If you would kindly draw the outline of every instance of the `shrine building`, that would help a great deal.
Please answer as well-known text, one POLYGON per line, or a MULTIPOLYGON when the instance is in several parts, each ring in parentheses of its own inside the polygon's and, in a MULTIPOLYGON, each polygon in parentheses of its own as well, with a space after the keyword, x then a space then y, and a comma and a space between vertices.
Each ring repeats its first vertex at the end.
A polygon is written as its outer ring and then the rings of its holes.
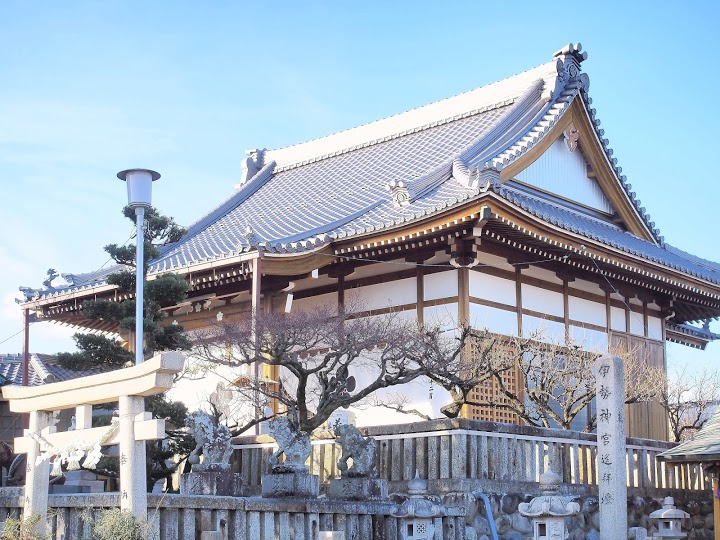
MULTIPOLYGON (((579 45, 567 45, 546 63, 514 76, 447 99, 345 131, 278 150, 248 150, 236 192, 193 225, 179 242, 161 248, 161 255, 150 263, 149 279, 171 271, 185 276, 192 287, 187 303, 168 308, 168 322, 176 321, 189 330, 201 328, 221 312, 224 322, 247 317, 255 310, 302 310, 328 302, 346 305, 358 299, 370 315, 396 311, 423 321, 454 325, 464 322, 506 336, 526 336, 540 327, 549 338, 563 339, 567 335, 596 351, 618 348, 635 351, 657 366, 665 366, 667 340, 702 349, 717 336, 709 331, 708 322, 720 315, 720 266, 667 245, 614 158, 589 95, 589 77, 581 68, 588 55, 579 45)), ((120 332, 115 324, 83 318, 81 303, 88 298, 123 298, 105 281, 112 268, 92 274, 64 274, 68 285, 49 290, 26 291, 22 306, 40 319, 69 324, 83 331, 120 332)), ((627 407, 628 435, 666 440, 668 422, 658 404, 644 403, 627 407)), ((416 384, 411 391, 411 405, 436 418, 448 395, 416 384)), ((412 417, 369 408, 356 412, 361 424, 410 422, 412 417)), ((465 417, 506 422, 518 421, 510 412, 465 407, 465 417)))

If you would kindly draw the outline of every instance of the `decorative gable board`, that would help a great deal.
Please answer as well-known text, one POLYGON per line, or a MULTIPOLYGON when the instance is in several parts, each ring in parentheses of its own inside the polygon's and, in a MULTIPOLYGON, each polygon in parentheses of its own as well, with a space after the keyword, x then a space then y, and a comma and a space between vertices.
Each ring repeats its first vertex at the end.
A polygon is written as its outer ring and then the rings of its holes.
POLYGON ((588 166, 578 147, 571 152, 563 137, 559 137, 536 161, 516 175, 516 180, 566 199, 608 214, 613 214, 614 210, 597 182, 587 176, 588 166))

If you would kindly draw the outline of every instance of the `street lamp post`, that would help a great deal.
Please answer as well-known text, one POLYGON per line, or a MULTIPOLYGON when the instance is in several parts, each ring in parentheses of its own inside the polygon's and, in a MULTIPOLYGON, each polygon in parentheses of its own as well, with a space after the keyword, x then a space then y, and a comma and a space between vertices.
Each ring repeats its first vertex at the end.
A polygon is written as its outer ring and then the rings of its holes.
POLYGON ((143 340, 144 290, 144 222, 145 212, 151 205, 152 182, 160 178, 160 174, 154 171, 145 169, 131 169, 118 172, 117 177, 127 183, 128 206, 135 211, 137 230, 136 257, 136 320, 135 343, 135 361, 136 365, 143 362, 143 340))

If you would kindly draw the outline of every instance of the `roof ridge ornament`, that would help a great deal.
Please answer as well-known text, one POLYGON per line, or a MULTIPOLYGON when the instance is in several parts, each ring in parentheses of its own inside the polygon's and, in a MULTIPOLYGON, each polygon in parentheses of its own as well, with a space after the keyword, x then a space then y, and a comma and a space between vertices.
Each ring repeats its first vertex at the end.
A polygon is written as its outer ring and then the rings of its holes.
POLYGON ((391 180, 385 186, 392 198, 393 206, 398 207, 409 206, 412 196, 407 184, 401 180, 391 180))
POLYGON ((491 162, 486 162, 481 169, 478 166, 478 175, 479 181, 478 185, 480 193, 483 193, 500 186, 501 182, 500 173, 500 169, 491 162))
POLYGON ((452 165, 452 174, 455 179, 464 186, 472 187, 478 183, 478 169, 476 168, 470 169, 463 159, 459 158, 454 158, 452 165))
POLYGON ((241 178, 239 183, 235 185, 235 189, 239 189, 257 174, 265 165, 265 155, 267 151, 265 148, 261 149, 245 149, 245 153, 248 157, 243 160, 241 164, 241 178))
POLYGON ((554 88, 546 88, 542 96, 544 100, 549 101, 559 96, 566 87, 574 82, 580 90, 587 92, 590 84, 588 75, 581 72, 581 63, 588 58, 588 53, 582 50, 582 45, 579 43, 574 44, 570 43, 554 53, 553 57, 557 59, 556 65, 557 75, 554 88))

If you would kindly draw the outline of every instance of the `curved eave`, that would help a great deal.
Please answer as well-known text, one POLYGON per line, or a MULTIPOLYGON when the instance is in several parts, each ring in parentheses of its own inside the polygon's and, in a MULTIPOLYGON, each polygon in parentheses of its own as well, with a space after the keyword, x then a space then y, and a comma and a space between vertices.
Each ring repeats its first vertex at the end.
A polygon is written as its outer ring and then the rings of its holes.
MULTIPOLYGON (((583 267, 589 271, 597 273, 593 260, 601 264, 615 267, 619 272, 638 275, 637 283, 653 281, 657 283, 656 289, 669 294, 676 294, 678 289, 687 291, 688 295, 692 294, 711 299, 707 304, 720 309, 720 285, 711 282, 635 255, 630 254, 581 235, 574 233, 540 220, 531 214, 514 205, 492 192, 488 192, 475 199, 441 214, 409 224, 404 227, 378 233, 372 233, 333 243, 333 251, 339 255, 349 255, 373 249, 391 247, 411 240, 425 238, 446 229, 450 229, 477 219, 483 207, 492 207, 492 218, 510 226, 530 241, 543 243, 553 250, 559 249, 569 254, 587 259, 587 265, 576 261, 574 266, 583 267)), ((616 278, 626 281, 619 273, 616 278)), ((695 300, 687 295, 688 300, 695 300)))

